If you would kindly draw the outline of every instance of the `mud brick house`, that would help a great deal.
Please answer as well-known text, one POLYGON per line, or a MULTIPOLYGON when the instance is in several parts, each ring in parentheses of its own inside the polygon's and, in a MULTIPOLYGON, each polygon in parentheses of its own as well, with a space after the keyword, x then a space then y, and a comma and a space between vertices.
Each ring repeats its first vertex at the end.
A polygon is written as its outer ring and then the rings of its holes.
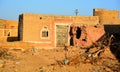
POLYGON ((18 21, 4 20, 1 19, 0 22, 0 37, 1 35, 0 41, 15 41, 17 40, 21 42, 33 43, 38 45, 40 47, 60 47, 65 45, 74 46, 80 46, 84 47, 85 46, 89 46, 93 43, 97 41, 103 36, 107 33, 120 33, 120 26, 119 11, 115 10, 109 10, 96 8, 94 9, 93 10, 93 16, 64 16, 54 15, 38 14, 24 13, 20 15, 19 14, 19 19, 18 21))
POLYGON ((119 18, 118 11, 114 10, 96 9, 94 9, 93 12, 93 16, 63 16, 49 15, 37 14, 33 14, 25 13, 20 15, 19 18, 19 39, 22 41, 26 42, 39 43, 40 46, 51 46, 49 47, 64 46, 65 44, 69 45, 78 46, 87 46, 98 40, 101 36, 105 34, 104 27, 100 25, 111 24, 119 24, 120 22, 119 18))
MULTIPOLYGON (((64 44, 70 44, 72 40, 70 40, 71 36, 71 35, 70 31, 74 32, 75 29, 77 29, 76 27, 85 26, 95 25, 99 24, 99 20, 98 16, 83 16, 85 17, 79 16, 60 16, 48 15, 32 14, 22 14, 21 16, 20 14, 19 21, 20 21, 19 24, 19 36, 20 40, 25 41, 23 42, 28 42, 39 43, 41 47, 42 46, 53 46, 51 47, 58 46, 64 46, 64 44), (72 29, 72 26, 76 28, 72 29)), ((78 27, 78 32, 81 32, 81 28, 79 28, 78 27)))
POLYGON ((13 20, 6 20, 0 19, 0 42, 13 41, 17 41, 18 39, 18 21, 16 20, 17 21, 13 20))

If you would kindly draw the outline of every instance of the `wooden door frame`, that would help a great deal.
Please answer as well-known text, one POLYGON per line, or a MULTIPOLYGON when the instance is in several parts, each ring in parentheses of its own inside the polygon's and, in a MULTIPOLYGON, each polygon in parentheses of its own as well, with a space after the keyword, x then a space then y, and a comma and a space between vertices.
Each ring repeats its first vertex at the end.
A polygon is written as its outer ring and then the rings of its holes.
POLYGON ((70 40, 69 34, 70 24, 66 23, 55 23, 55 40, 54 38, 55 42, 55 45, 54 43, 55 47, 57 47, 57 43, 56 39, 57 41, 56 37, 57 39, 56 32, 56 26, 59 25, 68 26, 68 44, 67 42, 68 46, 70 42, 69 38, 70 40))

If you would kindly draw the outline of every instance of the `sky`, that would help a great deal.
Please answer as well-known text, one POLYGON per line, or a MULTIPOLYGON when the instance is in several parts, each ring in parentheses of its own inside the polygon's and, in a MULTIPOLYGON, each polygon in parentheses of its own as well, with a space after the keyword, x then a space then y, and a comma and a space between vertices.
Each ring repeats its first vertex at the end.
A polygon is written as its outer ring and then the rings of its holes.
POLYGON ((23 13, 27 13, 40 14, 51 14, 55 15, 53 14, 58 15, 69 15, 71 16, 75 15, 75 10, 78 9, 79 13, 78 15, 83 16, 92 16, 93 14, 93 9, 96 8, 104 8, 110 10, 119 10, 120 12, 120 0, 0 0, 0 17, 1 19, 12 20, 17 20, 19 15, 23 13))

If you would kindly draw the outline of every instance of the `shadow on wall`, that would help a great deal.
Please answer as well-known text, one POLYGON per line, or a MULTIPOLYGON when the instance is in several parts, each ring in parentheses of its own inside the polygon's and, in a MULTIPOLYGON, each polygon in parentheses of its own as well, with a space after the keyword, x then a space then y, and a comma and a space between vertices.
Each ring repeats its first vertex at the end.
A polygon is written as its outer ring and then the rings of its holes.
POLYGON ((7 42, 11 42, 18 41, 18 37, 7 37, 7 42))
POLYGON ((111 51, 114 55, 119 61, 120 63, 120 25, 104 25, 104 27, 106 34, 108 34, 110 38, 111 36, 110 43, 110 49, 111 51))
POLYGON ((73 37, 73 30, 72 32, 73 28, 74 27, 70 27, 70 33, 69 31, 70 39, 70 46, 74 46, 73 37))

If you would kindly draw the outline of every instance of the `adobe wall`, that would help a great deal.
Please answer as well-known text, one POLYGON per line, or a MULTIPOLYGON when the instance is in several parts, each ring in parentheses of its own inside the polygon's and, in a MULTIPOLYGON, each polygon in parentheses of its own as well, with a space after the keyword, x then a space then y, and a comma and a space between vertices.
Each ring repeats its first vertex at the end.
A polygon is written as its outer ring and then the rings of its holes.
MULTIPOLYGON (((113 10, 99 9, 94 9, 93 12, 93 16, 62 16, 52 15, 34 14, 23 14, 19 16, 19 27, 18 25, 18 21, 10 20, 6 20, 0 19, 0 41, 17 41, 18 39, 18 37, 21 41, 34 43, 37 45, 35 46, 48 47, 55 47, 56 45, 56 25, 67 25, 68 27, 68 34, 69 34, 71 25, 72 26, 74 26, 73 29, 75 29, 75 31, 73 30, 74 35, 76 34, 76 29, 77 27, 81 28, 81 34, 80 38, 76 38, 76 36, 75 35, 73 39, 74 41, 74 45, 77 46, 88 46, 92 44, 92 43, 96 41, 107 32, 111 33, 112 32, 116 33, 115 32, 119 33, 119 23, 120 25, 119 12, 117 10, 113 10), (42 35, 42 31, 47 28, 48 32, 48 36, 47 38, 43 38, 42 35), (97 26, 99 25, 104 25, 102 26, 97 26), (115 26, 110 26, 113 25, 115 26), (84 40, 87 39, 86 41, 84 40)), ((70 43, 71 36, 69 35, 68 38, 70 43)))
POLYGON ((18 21, 10 20, 2 20, 1 18, 0 23, 0 42, 3 41, 1 42, 5 41, 9 41, 9 40, 13 41, 17 39, 18 33, 18 21))
POLYGON ((71 43, 71 37, 73 37, 73 40, 74 46, 88 46, 95 42, 104 35, 106 31, 104 27, 104 25, 111 24, 120 24, 120 20, 118 16, 118 11, 101 9, 94 9, 94 16, 61 16, 51 15, 35 14, 23 14, 19 16, 21 16, 21 20, 19 17, 19 37, 21 41, 35 43, 38 45, 36 46, 47 47, 55 47, 56 45, 56 25, 68 25, 68 30, 70 33, 70 27, 73 26, 73 31, 72 29, 73 35, 69 35, 69 32, 68 35, 69 43, 71 43), (42 31, 47 29, 48 31, 48 36, 47 38, 43 38, 42 35, 42 31), (81 29, 80 38, 76 38, 77 33, 77 27, 79 27, 81 29))
POLYGON ((5 36, 4 35, 3 31, 4 33, 3 29, 5 28, 6 20, 0 19, 0 41, 3 41, 7 39, 1 37, 5 36))
POLYGON ((54 16, 54 23, 66 23, 71 24, 72 22, 72 16, 54 16))
POLYGON ((0 19, 0 29, 4 29, 5 28, 6 20, 0 19))
POLYGON ((18 21, 12 20, 7 20, 6 23, 6 28, 4 29, 10 29, 10 33, 11 31, 10 35, 13 36, 17 37, 18 35, 18 21))
POLYGON ((82 25, 88 26, 95 25, 99 24, 99 20, 98 16, 74 16, 73 15, 72 20, 75 26, 76 25, 81 26, 79 25, 84 26, 82 25))
POLYGON ((92 45, 94 43, 102 37, 105 33, 104 26, 72 26, 71 35, 70 35, 72 39, 73 37, 73 46, 77 46, 84 47, 92 45))
POLYGON ((16 20, 17 21, 13 20, 6 20, 6 29, 17 29, 18 27, 18 21, 16 20))
POLYGON ((116 10, 112 10, 100 9, 93 9, 93 15, 95 16, 99 16, 100 24, 104 24, 102 25, 107 24, 120 24, 119 13, 120 12, 116 10))
POLYGON ((37 43, 41 46, 54 46, 54 35, 55 37, 54 32, 54 28, 53 17, 52 16, 44 15, 30 14, 23 14, 23 29, 22 27, 23 31, 24 32, 20 32, 23 33, 22 36, 23 34, 22 41, 26 42, 30 42, 37 43), (46 28, 48 29, 48 38, 43 38, 42 35, 42 29, 43 29, 46 28))
MULTIPOLYGON (((25 42, 28 42, 39 43, 41 47, 42 46, 47 46, 45 45, 51 46, 55 46, 56 44, 56 38, 55 40, 56 36, 55 38, 56 31, 55 26, 58 25, 68 25, 69 28, 70 28, 71 25, 80 26, 87 25, 85 26, 96 25, 100 22, 99 21, 98 16, 60 16, 48 15, 32 14, 23 14, 23 20, 22 20, 20 25, 24 24, 22 25, 24 26, 20 26, 21 28, 20 27, 21 31, 20 29, 21 33, 20 31, 21 39, 19 39, 25 42), (42 29, 44 29, 45 26, 49 31, 49 37, 46 39, 45 39, 41 37, 41 33, 42 29)), ((67 29, 69 30, 71 29, 67 29)))
POLYGON ((71 24, 80 26, 81 24, 81 26, 86 25, 86 26, 95 25, 99 24, 99 17, 97 16, 55 16, 54 18, 55 22, 64 23, 71 23, 71 24))

